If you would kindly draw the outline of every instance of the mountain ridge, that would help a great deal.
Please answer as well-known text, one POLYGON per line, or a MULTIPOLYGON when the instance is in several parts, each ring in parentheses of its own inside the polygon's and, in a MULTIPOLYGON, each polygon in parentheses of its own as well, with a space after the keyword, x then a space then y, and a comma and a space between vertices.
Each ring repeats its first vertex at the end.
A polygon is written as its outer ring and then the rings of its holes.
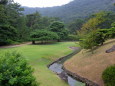
POLYGON ((77 19, 82 18, 84 18, 90 15, 100 11, 115 11, 115 6, 114 8, 113 3, 115 3, 115 0, 101 0, 103 1, 97 0, 76 0, 72 1, 69 3, 65 5, 52 7, 39 8, 39 7, 34 8, 24 7, 25 9, 24 14, 29 14, 33 13, 37 11, 44 16, 53 17, 60 17, 58 18, 62 19, 62 21, 70 21, 77 18, 77 19))

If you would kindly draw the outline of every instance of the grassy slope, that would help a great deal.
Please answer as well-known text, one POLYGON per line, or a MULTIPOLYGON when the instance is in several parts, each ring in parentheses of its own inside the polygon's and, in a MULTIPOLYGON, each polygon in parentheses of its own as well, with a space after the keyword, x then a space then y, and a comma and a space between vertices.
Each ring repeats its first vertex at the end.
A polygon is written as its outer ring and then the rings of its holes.
POLYGON ((87 51, 83 50, 72 58, 65 63, 64 66, 69 70, 82 76, 83 77, 88 78, 88 79, 93 81, 99 84, 101 85, 99 86, 104 86, 101 76, 102 76, 102 72, 106 69, 105 68, 113 64, 115 64, 115 52, 109 53, 108 54, 104 52, 106 51, 106 50, 110 48, 114 45, 115 45, 115 38, 114 40, 110 40, 108 41, 102 46, 96 49, 94 54, 89 53, 91 52, 85 52, 87 51))
POLYGON ((25 58, 26 58, 29 63, 35 70, 34 74, 37 80, 37 81, 41 83, 40 86, 68 86, 65 82, 60 79, 57 75, 50 71, 47 67, 48 64, 60 57, 68 54, 73 51, 70 51, 72 50, 68 48, 71 46, 75 46, 75 43, 71 42, 60 42, 62 43, 58 43, 50 45, 25 45, 21 47, 14 48, 0 49, 0 55, 4 53, 6 51, 17 51, 22 53, 25 58))

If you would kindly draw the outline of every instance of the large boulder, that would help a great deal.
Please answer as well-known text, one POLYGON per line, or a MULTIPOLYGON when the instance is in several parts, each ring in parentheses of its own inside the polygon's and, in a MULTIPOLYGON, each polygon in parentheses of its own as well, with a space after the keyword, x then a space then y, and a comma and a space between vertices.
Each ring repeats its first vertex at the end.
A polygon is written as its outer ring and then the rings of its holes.
POLYGON ((63 72, 60 73, 59 76, 61 79, 67 82, 68 82, 68 77, 67 73, 63 71, 63 72))
POLYGON ((110 53, 115 51, 115 45, 113 45, 112 48, 111 48, 107 50, 106 49, 106 53, 110 53))

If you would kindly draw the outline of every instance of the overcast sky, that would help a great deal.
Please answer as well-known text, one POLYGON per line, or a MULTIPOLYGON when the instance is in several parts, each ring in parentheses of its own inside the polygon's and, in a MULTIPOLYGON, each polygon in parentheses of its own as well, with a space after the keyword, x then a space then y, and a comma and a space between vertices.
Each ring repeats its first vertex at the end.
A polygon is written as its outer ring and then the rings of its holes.
POLYGON ((66 4, 70 2, 70 1, 74 1, 72 0, 14 0, 14 1, 19 3, 23 6, 34 7, 47 7, 58 6, 66 4))

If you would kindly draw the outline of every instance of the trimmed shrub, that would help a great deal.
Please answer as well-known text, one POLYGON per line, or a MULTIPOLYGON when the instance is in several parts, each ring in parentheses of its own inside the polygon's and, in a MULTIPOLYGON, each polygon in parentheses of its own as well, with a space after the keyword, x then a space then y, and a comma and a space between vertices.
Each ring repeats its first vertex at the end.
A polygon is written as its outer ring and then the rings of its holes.
POLYGON ((0 86, 37 86, 35 79, 32 74, 33 72, 32 68, 29 66, 28 65, 26 61, 20 54, 14 52, 12 53, 7 53, 0 58, 0 86))
POLYGON ((103 72, 102 77, 104 81, 105 85, 106 86, 115 86, 115 65, 109 67, 103 72))
MULTIPOLYGON (((37 30, 33 32, 32 32, 30 36, 32 41, 41 41, 41 42, 45 41, 49 41, 58 40, 59 38, 59 36, 54 32, 53 32, 46 30, 37 30)), ((33 44, 34 44, 34 43, 33 42, 33 44)))

